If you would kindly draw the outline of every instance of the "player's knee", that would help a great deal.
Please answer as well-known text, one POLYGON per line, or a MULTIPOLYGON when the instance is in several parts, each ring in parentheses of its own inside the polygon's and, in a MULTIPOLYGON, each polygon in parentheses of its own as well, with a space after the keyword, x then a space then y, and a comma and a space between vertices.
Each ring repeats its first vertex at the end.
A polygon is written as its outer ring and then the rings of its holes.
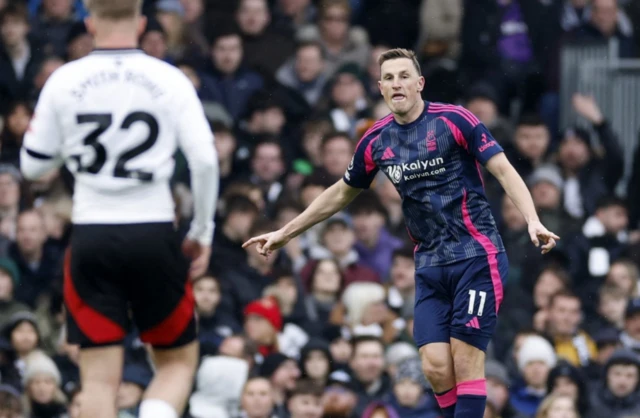
POLYGON ((433 385, 443 381, 450 380, 452 376, 453 372, 451 365, 450 353, 442 350, 437 350, 421 349, 422 370, 425 376, 433 385))

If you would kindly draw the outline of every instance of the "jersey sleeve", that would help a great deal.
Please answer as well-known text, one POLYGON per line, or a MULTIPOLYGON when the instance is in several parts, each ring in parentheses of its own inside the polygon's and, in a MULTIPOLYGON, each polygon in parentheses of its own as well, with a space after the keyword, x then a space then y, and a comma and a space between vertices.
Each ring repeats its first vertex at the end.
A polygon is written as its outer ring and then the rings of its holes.
POLYGON ((368 189, 379 170, 372 156, 372 146, 379 137, 381 133, 381 129, 366 132, 356 146, 355 152, 344 176, 343 179, 346 184, 354 188, 368 189))
POLYGON ((63 165, 62 150, 62 132, 57 112, 60 107, 55 103, 57 79, 54 74, 45 85, 41 93, 33 115, 23 141, 23 145, 20 154, 20 165, 23 175, 28 179, 38 179, 48 172, 63 165))
POLYGON ((457 143, 468 151, 472 155, 483 165, 484 165, 495 155, 504 151, 483 123, 480 122, 471 112, 460 106, 456 106, 453 110, 447 112, 446 116, 447 122, 453 133, 457 143))
POLYGON ((177 123, 179 147, 185 156, 191 172, 191 184, 194 200, 194 216, 188 236, 189 238, 197 241, 203 245, 211 246, 214 230, 214 222, 216 203, 218 197, 219 177, 218 159, 214 143, 214 137, 194 88, 188 80, 183 80, 180 93, 181 111, 178 116, 177 123))

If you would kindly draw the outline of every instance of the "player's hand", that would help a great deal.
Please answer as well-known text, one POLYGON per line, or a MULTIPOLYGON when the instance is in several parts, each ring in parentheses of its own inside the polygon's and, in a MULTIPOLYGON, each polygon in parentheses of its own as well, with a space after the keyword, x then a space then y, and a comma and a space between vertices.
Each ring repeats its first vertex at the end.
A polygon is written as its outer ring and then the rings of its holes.
POLYGON ((182 250, 185 256, 192 260, 189 272, 190 279, 194 279, 203 275, 206 271, 210 262, 211 250, 211 246, 204 246, 195 240, 185 239, 182 245, 182 250))
POLYGON ((542 244, 542 255, 547 253, 556 246, 556 240, 560 240, 560 237, 554 233, 549 231, 538 221, 534 221, 528 224, 528 231, 532 242, 536 247, 540 247, 540 244, 542 244))
POLYGON ((280 230, 278 230, 273 232, 254 237, 250 239, 243 244, 243 248, 247 248, 252 245, 257 244, 256 248, 259 254, 267 257, 274 251, 286 245, 291 240, 280 230))

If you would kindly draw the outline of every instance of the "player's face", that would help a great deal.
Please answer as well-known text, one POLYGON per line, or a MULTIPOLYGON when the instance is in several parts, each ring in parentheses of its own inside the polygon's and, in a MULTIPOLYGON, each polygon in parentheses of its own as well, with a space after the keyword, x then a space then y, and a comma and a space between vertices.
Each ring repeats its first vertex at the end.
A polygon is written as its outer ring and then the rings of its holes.
POLYGON ((320 48, 315 46, 308 46, 298 50, 296 54, 295 68, 299 79, 303 82, 310 82, 316 79, 320 75, 324 68, 324 62, 320 48))
POLYGON ((243 33, 250 35, 258 35, 262 33, 268 24, 270 19, 267 2, 264 0, 242 0, 237 16, 238 23, 243 33))
POLYGON ((265 417, 270 415, 274 407, 273 392, 271 385, 266 379, 256 379, 247 384, 243 392, 241 401, 243 410, 249 418, 265 417))
POLYGON ((347 169, 353 152, 353 146, 349 138, 341 137, 333 140, 325 144, 323 148, 322 159, 323 166, 331 176, 342 176, 347 169))
POLYGON ((419 75, 411 60, 406 58, 399 58, 384 62, 381 67, 381 78, 379 82, 379 87, 382 95, 389 108, 394 114, 402 116, 406 115, 414 109, 418 102, 422 100, 421 93, 424 87, 424 78, 419 75))
POLYGON ((11 47, 15 46, 24 40, 29 30, 29 26, 26 22, 19 18, 11 16, 6 16, 4 22, 0 28, 2 39, 6 47, 11 47))
POLYGON ((225 74, 232 74, 237 70, 241 63, 243 54, 242 43, 240 36, 236 35, 230 35, 217 40, 212 51, 212 56, 214 64, 218 70, 225 74))

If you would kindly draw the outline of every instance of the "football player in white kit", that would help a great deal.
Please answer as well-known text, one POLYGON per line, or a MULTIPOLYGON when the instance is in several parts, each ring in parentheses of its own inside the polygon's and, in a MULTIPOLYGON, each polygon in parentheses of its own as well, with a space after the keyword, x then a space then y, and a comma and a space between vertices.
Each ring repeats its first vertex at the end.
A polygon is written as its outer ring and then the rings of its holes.
POLYGON ((190 277, 201 275, 208 266, 218 188, 218 164, 211 131, 193 85, 178 69, 137 50, 137 40, 147 24, 141 13, 141 0, 84 0, 91 16, 86 21, 89 32, 94 36, 96 49, 88 56, 61 67, 50 78, 42 92, 21 152, 21 168, 26 178, 35 179, 65 164, 75 176, 71 247, 65 258, 64 287, 69 342, 81 345, 80 365, 82 392, 81 418, 113 418, 117 416, 116 395, 121 378, 123 355, 122 341, 134 323, 142 340, 154 348, 155 376, 144 396, 139 416, 143 418, 176 418, 183 413, 199 357, 190 277), (173 156, 178 146, 185 155, 191 170, 195 210, 194 220, 182 247, 174 225, 174 203, 169 183, 174 167, 173 156))

